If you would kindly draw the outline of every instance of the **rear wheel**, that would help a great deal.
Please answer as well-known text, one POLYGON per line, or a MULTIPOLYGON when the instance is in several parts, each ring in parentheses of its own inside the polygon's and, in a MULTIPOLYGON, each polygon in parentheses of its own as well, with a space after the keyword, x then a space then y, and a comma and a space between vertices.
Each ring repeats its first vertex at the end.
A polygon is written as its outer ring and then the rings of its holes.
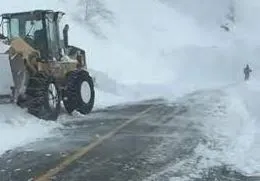
POLYGON ((60 94, 54 78, 40 73, 37 73, 37 74, 31 77, 30 77, 27 88, 26 92, 27 98, 27 102, 28 112, 33 115, 39 118, 47 120, 57 120, 58 117, 60 112, 60 94))
POLYGON ((76 110, 82 114, 88 114, 93 109, 95 96, 94 87, 93 81, 90 75, 84 70, 77 70, 72 72, 68 75, 67 82, 67 87, 65 91, 64 92, 63 100, 64 106, 69 113, 71 113, 75 110, 76 110))

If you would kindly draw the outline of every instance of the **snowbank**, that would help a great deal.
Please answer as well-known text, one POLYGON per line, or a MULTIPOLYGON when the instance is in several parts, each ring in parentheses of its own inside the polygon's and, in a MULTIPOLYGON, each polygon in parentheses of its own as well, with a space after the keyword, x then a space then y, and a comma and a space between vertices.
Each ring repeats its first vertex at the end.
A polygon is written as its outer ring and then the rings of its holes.
POLYGON ((232 126, 236 125, 241 126, 240 132, 237 132, 237 136, 232 137, 233 142, 235 147, 232 151, 226 152, 230 155, 228 156, 229 162, 234 164, 237 169, 241 171, 247 175, 251 175, 258 174, 259 176, 260 170, 260 158, 259 154, 260 148, 260 143, 259 139, 260 133, 260 115, 259 110, 260 104, 260 100, 259 96, 260 92, 260 85, 255 79, 245 83, 239 84, 237 86, 229 88, 227 91, 236 101, 236 102, 240 103, 240 107, 234 107, 238 118, 231 122, 234 124, 230 126, 229 131, 232 130, 232 126), (241 123, 241 118, 245 117, 246 115, 246 119, 241 123))
POLYGON ((14 105, 0 105, 0 111, 1 109, 0 116, 0 155, 6 151, 25 144, 41 139, 47 138, 51 136, 57 135, 60 133, 56 129, 61 127, 61 125, 57 123, 53 122, 47 122, 36 118, 30 115, 23 110, 14 105))

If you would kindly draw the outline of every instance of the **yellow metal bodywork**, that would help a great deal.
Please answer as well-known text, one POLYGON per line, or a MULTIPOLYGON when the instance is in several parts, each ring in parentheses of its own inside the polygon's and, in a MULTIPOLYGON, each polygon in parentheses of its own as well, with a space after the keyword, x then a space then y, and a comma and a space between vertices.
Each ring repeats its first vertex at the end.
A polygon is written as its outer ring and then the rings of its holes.
MULTIPOLYGON (((17 56, 21 57, 20 60, 21 61, 25 61, 22 63, 27 65, 23 65, 26 67, 27 66, 30 70, 34 72, 37 71, 36 62, 36 57, 39 57, 40 54, 39 51, 38 51, 33 48, 21 38, 16 38, 12 40, 10 45, 11 47, 9 51, 10 60, 11 62, 13 58, 17 56)), ((23 69, 24 67, 14 67, 17 69, 23 69)), ((13 66, 17 66, 19 64, 17 64, 13 66)), ((21 64, 20 62, 19 65, 21 64)))
POLYGON ((21 38, 15 38, 10 42, 11 47, 9 51, 10 60, 11 64, 14 59, 12 58, 17 56, 21 57, 17 60, 15 61, 24 61, 22 62, 13 63, 13 69, 18 69, 21 71, 25 71, 26 68, 28 72, 32 72, 34 73, 38 71, 44 72, 48 75, 54 76, 58 81, 61 81, 66 78, 67 73, 71 71, 76 70, 79 62, 77 60, 69 58, 70 59, 64 59, 60 61, 54 60, 39 60, 40 54, 40 52, 32 47, 26 42, 21 38))
POLYGON ((22 54, 24 59, 29 59, 29 56, 34 53, 34 54, 38 54, 39 56, 40 52, 33 48, 21 38, 16 38, 12 40, 10 46, 11 44, 11 48, 15 51, 10 53, 15 53, 22 54))

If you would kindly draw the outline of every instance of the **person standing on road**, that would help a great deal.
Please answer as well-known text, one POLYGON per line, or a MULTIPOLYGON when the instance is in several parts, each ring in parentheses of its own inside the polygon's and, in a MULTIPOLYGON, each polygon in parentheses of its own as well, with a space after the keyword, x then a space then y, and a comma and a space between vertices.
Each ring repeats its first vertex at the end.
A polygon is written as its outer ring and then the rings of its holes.
POLYGON ((244 76, 245 74, 244 80, 247 81, 249 79, 250 75, 250 74, 252 71, 253 70, 249 67, 248 63, 244 69, 244 76))

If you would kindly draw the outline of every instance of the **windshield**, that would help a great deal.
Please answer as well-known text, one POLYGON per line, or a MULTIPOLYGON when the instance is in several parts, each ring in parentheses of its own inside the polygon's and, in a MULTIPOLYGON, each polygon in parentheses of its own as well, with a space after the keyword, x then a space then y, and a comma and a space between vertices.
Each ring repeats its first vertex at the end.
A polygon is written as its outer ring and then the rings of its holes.
POLYGON ((35 39, 35 32, 37 32, 37 30, 42 30, 43 28, 43 24, 42 19, 29 15, 25 14, 27 15, 12 16, 12 18, 8 19, 7 20, 8 38, 11 39, 19 37, 24 39, 29 38, 33 40, 35 39))

